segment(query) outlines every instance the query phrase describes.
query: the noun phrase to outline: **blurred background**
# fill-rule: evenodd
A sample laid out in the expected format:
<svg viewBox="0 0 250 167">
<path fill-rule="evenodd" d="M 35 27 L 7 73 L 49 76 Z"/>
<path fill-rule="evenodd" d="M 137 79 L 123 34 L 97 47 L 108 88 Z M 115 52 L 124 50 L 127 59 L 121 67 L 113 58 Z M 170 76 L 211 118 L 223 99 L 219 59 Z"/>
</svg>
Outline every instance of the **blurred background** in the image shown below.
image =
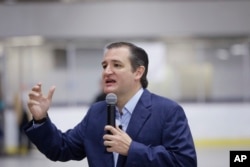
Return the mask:
<svg viewBox="0 0 250 167">
<path fill-rule="evenodd" d="M 172 99 L 178 102 L 183 106 L 189 121 L 197 150 L 198 166 L 220 167 L 229 166 L 229 150 L 250 150 L 250 57 L 249 53 L 250 45 L 250 0 L 135 0 L 131 1 L 117 0 L 0 0 L 0 166 L 11 167 L 29 164 L 53 167 L 60 166 L 88 166 L 86 161 L 61 163 L 49 161 L 35 149 L 18 129 L 30 118 L 26 108 L 27 94 L 33 85 L 39 82 L 43 83 L 43 90 L 46 94 L 51 86 L 55 84 L 56 88 L 50 113 L 50 117 L 60 129 L 64 131 L 75 126 L 84 116 L 89 106 L 100 93 L 101 65 L 104 45 L 114 41 L 127 41 L 132 42 L 142 47 L 148 52 L 150 61 L 148 78 L 150 91 Z"/>
</svg>

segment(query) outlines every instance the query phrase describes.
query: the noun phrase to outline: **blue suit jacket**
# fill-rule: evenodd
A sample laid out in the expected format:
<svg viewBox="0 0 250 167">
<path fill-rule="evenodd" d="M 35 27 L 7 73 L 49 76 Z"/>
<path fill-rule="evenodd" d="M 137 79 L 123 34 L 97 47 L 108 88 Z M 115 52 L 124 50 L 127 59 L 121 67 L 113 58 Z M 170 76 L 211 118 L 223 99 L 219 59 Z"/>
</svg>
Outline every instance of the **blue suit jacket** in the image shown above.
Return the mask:
<svg viewBox="0 0 250 167">
<path fill-rule="evenodd" d="M 196 153 L 190 129 L 183 109 L 176 103 L 166 98 L 161 97 L 151 93 L 145 89 L 142 95 L 136 106 L 127 129 L 127 132 L 132 139 L 132 142 L 127 156 L 119 156 L 118 160 L 117 167 L 170 167 L 174 166 L 193 167 L 197 167 Z M 53 123 L 49 119 L 41 126 L 37 128 L 32 128 L 32 121 L 25 128 L 26 133 L 32 142 L 36 145 L 38 149 L 50 159 L 56 161 L 80 160 L 87 157 L 88 161 L 90 167 L 113 167 L 113 154 L 107 152 L 105 147 L 103 144 L 104 127 L 107 119 L 106 104 L 104 101 L 93 104 L 82 121 L 75 127 L 65 133 L 60 132 Z"/>
</svg>

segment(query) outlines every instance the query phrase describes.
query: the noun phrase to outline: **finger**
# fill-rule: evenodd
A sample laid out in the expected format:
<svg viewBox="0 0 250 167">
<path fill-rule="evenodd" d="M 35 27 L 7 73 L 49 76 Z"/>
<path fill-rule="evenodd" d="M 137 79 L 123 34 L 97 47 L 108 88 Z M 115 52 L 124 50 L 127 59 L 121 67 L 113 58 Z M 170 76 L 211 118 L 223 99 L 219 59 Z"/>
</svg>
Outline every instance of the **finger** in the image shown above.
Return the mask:
<svg viewBox="0 0 250 167">
<path fill-rule="evenodd" d="M 104 142 L 104 146 L 111 146 L 111 144 L 112 144 L 110 140 L 105 140 Z"/>
<path fill-rule="evenodd" d="M 113 126 L 107 125 L 106 124 L 105 129 L 106 131 L 110 131 L 113 135 L 117 134 L 117 131 Z"/>
<path fill-rule="evenodd" d="M 106 150 L 108 151 L 106 152 L 114 152 L 112 148 L 112 147 L 107 146 Z"/>
<path fill-rule="evenodd" d="M 110 125 L 106 125 L 104 128 L 105 132 L 106 131 L 111 127 Z"/>
<path fill-rule="evenodd" d="M 30 98 L 37 97 L 40 95 L 40 94 L 34 91 L 30 91 L 28 95 L 29 95 Z"/>
<path fill-rule="evenodd" d="M 106 151 L 109 152 L 115 152 L 114 148 L 111 146 L 106 146 Z"/>
<path fill-rule="evenodd" d="M 113 152 L 114 151 L 112 147 L 112 141 L 108 140 L 105 140 L 104 142 L 104 146 L 105 146 L 108 152 Z"/>
<path fill-rule="evenodd" d="M 37 84 L 38 88 L 38 92 L 42 92 L 42 83 L 39 83 Z"/>
<path fill-rule="evenodd" d="M 32 87 L 32 91 L 41 92 L 41 84 L 36 84 L 36 85 Z"/>
<path fill-rule="evenodd" d="M 48 94 L 48 99 L 50 99 L 51 100 L 53 96 L 55 90 L 55 86 L 52 86 L 49 91 Z"/>
<path fill-rule="evenodd" d="M 109 152 L 114 152 L 114 148 L 112 146 L 106 145 L 108 146 L 104 146 L 106 147 L 106 151 Z"/>
<path fill-rule="evenodd" d="M 117 131 L 119 132 L 123 132 L 122 128 L 119 128 L 122 126 L 116 126 Z"/>
<path fill-rule="evenodd" d="M 103 140 L 106 141 L 110 141 L 114 139 L 114 135 L 110 134 L 106 134 L 103 136 Z"/>
<path fill-rule="evenodd" d="M 39 104 L 39 102 L 35 100 L 32 100 L 32 99 L 28 101 L 28 106 L 37 105 Z"/>
</svg>

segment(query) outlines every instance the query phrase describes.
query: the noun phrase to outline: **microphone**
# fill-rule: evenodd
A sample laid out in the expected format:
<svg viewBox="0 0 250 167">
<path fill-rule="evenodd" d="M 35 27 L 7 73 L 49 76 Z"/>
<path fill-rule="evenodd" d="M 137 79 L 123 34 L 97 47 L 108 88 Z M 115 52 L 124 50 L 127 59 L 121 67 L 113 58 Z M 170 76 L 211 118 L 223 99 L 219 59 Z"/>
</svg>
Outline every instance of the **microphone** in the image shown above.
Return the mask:
<svg viewBox="0 0 250 167">
<path fill-rule="evenodd" d="M 113 93 L 109 93 L 109 95 L 108 93 L 106 97 L 107 109 L 107 125 L 112 125 L 110 126 L 116 127 L 115 122 L 115 110 L 116 112 L 115 106 L 117 102 L 117 96 Z M 110 134 L 111 134 L 111 132 L 107 132 Z"/>
</svg>

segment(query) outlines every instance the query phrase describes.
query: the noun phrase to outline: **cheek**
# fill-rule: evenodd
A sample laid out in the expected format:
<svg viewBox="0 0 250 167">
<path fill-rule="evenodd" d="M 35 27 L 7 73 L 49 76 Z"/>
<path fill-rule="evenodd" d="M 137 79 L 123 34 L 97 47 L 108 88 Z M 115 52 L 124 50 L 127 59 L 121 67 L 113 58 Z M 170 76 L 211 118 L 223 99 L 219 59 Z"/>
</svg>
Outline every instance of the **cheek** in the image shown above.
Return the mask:
<svg viewBox="0 0 250 167">
<path fill-rule="evenodd" d="M 121 75 L 120 81 L 123 82 L 120 84 L 130 84 L 134 83 L 135 77 L 133 74 L 123 74 L 125 75 Z"/>
<path fill-rule="evenodd" d="M 118 75 L 116 75 L 118 80 L 120 83 L 121 84 L 129 83 L 130 82 L 134 80 L 135 80 L 136 75 L 134 75 L 136 74 L 132 72 L 131 69 L 125 69 L 127 70 L 120 71 L 116 73 Z"/>
</svg>

